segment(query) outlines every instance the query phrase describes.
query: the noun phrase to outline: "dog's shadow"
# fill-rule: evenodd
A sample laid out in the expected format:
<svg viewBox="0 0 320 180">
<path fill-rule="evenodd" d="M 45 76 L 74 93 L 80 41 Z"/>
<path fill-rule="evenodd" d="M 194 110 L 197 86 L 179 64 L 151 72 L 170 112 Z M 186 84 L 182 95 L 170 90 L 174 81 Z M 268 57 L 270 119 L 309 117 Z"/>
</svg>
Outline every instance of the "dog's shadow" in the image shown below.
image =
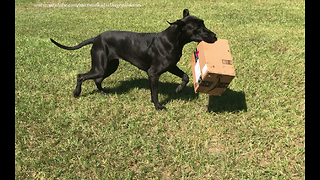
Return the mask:
<svg viewBox="0 0 320 180">
<path fill-rule="evenodd" d="M 220 96 L 209 96 L 209 102 L 207 106 L 208 112 L 222 112 L 226 111 L 231 112 L 244 110 L 247 111 L 246 101 L 244 92 L 239 92 L 228 89 Z M 175 90 L 179 85 L 178 83 L 163 82 L 159 81 L 158 86 L 158 93 L 165 95 L 165 99 L 161 99 L 160 104 L 164 105 L 171 101 L 171 100 L 178 99 L 186 101 L 197 99 L 200 93 L 195 93 L 193 86 L 186 86 L 180 93 L 176 93 Z M 141 89 L 145 89 L 150 90 L 149 82 L 148 79 L 134 79 L 127 81 L 120 81 L 120 85 L 112 88 L 105 88 L 109 94 L 124 94 L 135 88 Z M 90 93 L 83 96 L 99 92 L 95 90 Z M 147 95 L 150 96 L 150 94 Z"/>
<path fill-rule="evenodd" d="M 161 82 L 160 80 L 158 83 L 158 90 L 159 94 L 161 94 L 165 95 L 165 99 L 161 99 L 160 104 L 164 105 L 174 99 L 187 100 L 192 100 L 198 97 L 199 95 L 195 93 L 193 87 L 191 86 L 186 86 L 180 93 L 176 93 L 175 90 L 179 85 L 179 83 Z M 148 94 L 151 100 L 150 87 L 148 79 L 132 79 L 134 80 L 124 81 L 120 81 L 120 85 L 117 86 L 112 88 L 104 88 L 107 90 L 108 94 L 124 94 L 135 88 L 141 89 L 145 89 L 149 90 Z M 93 93 L 97 92 L 97 90 L 96 90 L 91 93 Z"/>
</svg>

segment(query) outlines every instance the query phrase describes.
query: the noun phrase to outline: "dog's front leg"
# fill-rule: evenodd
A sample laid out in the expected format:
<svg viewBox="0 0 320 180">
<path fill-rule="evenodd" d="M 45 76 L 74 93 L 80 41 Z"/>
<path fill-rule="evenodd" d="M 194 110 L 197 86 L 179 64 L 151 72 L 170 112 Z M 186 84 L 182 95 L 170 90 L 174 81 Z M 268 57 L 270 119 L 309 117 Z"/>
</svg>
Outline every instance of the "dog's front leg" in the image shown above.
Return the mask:
<svg viewBox="0 0 320 180">
<path fill-rule="evenodd" d="M 154 73 L 152 69 L 149 69 L 147 73 L 148 73 L 149 83 L 150 83 L 151 97 L 151 101 L 153 102 L 156 109 L 157 110 L 166 110 L 166 108 L 165 107 L 160 105 L 158 98 L 158 83 L 160 75 L 159 75 L 155 73 Z"/>
<path fill-rule="evenodd" d="M 181 78 L 182 78 L 182 83 L 176 88 L 176 92 L 178 93 L 181 92 L 189 81 L 189 76 L 176 66 L 172 66 L 174 67 L 171 67 L 168 71 L 173 74 Z"/>
</svg>

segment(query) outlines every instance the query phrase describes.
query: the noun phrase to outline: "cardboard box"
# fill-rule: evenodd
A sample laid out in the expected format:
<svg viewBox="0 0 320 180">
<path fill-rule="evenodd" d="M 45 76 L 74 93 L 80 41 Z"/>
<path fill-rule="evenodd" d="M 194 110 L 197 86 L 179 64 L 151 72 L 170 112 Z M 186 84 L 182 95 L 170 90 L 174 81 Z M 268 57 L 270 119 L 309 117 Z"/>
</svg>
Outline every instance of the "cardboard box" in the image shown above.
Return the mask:
<svg viewBox="0 0 320 180">
<path fill-rule="evenodd" d="M 196 93 L 198 92 L 213 95 L 221 95 L 227 88 L 229 84 L 235 76 L 235 72 L 232 60 L 232 58 L 228 43 L 228 40 L 223 39 L 219 39 L 213 43 L 207 43 L 203 41 L 200 42 L 192 56 L 191 61 L 193 76 L 194 88 Z"/>
</svg>

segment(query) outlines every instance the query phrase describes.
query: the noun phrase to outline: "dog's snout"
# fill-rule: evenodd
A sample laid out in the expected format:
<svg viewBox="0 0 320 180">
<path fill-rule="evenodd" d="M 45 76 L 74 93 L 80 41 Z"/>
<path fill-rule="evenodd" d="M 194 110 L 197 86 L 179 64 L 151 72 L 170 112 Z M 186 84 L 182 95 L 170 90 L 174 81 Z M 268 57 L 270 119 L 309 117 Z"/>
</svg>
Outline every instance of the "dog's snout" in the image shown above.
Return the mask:
<svg viewBox="0 0 320 180">
<path fill-rule="evenodd" d="M 217 37 L 216 34 L 213 34 L 213 36 L 217 41 Z"/>
<path fill-rule="evenodd" d="M 208 34 L 209 35 L 202 39 L 206 42 L 209 43 L 213 43 L 218 40 L 217 39 L 217 38 L 215 33 L 211 32 L 212 33 Z"/>
</svg>

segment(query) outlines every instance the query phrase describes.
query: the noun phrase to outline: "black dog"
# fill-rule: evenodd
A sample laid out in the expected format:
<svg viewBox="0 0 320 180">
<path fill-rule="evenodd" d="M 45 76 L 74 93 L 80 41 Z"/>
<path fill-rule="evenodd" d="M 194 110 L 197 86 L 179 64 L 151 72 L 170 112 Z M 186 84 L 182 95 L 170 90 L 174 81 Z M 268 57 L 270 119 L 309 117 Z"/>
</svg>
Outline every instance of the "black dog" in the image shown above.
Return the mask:
<svg viewBox="0 0 320 180">
<path fill-rule="evenodd" d="M 91 51 L 92 65 L 91 70 L 86 73 L 77 75 L 77 86 L 73 93 L 74 97 L 78 97 L 81 92 L 81 84 L 88 79 L 93 79 L 99 91 L 103 94 L 107 93 L 101 86 L 101 82 L 117 70 L 119 63 L 119 59 L 125 60 L 138 67 L 138 68 L 147 72 L 149 80 L 151 92 L 151 100 L 154 104 L 156 109 L 167 109 L 163 106 L 161 106 L 158 100 L 158 83 L 160 75 L 168 71 L 182 78 L 182 82 L 176 89 L 177 94 L 185 87 L 189 80 L 189 76 L 176 66 L 182 54 L 182 50 L 184 45 L 192 41 L 198 42 L 203 41 L 210 43 L 213 43 L 217 40 L 216 35 L 205 27 L 204 21 L 194 16 L 189 15 L 188 9 L 183 9 L 183 18 L 172 23 L 168 22 L 170 25 L 167 29 L 159 33 L 139 33 L 123 31 L 107 31 L 93 38 L 84 41 L 78 45 L 73 47 L 69 47 L 62 45 L 51 39 L 50 39 L 54 44 L 63 49 L 72 50 L 78 49 L 88 44 L 93 44 Z"/>
</svg>

